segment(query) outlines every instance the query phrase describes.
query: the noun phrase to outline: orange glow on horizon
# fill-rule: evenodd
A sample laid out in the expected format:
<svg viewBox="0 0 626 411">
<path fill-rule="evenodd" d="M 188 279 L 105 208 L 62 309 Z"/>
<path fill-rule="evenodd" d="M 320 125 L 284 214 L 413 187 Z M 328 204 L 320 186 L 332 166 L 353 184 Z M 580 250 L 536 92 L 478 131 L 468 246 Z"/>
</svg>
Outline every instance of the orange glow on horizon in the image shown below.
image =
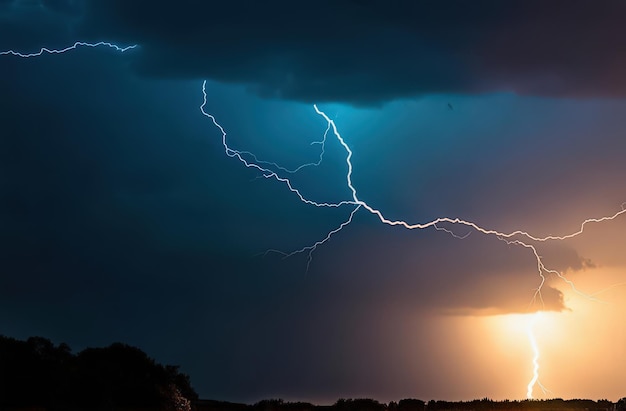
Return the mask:
<svg viewBox="0 0 626 411">
<path fill-rule="evenodd" d="M 527 399 L 570 398 L 609 398 L 615 401 L 623 396 L 623 388 L 620 384 L 620 371 L 626 362 L 626 328 L 617 325 L 626 322 L 626 300 L 623 295 L 626 288 L 623 281 L 624 269 L 620 267 L 602 267 L 579 272 L 573 276 L 577 284 L 599 300 L 591 300 L 563 287 L 564 300 L 568 309 L 561 312 L 543 311 L 521 314 L 505 314 L 474 318 L 473 323 L 480 323 L 490 338 L 490 345 L 480 348 L 480 355 L 485 363 L 501 361 L 499 366 L 515 370 L 509 373 L 504 386 L 509 394 L 503 394 L 503 398 L 519 398 L 522 377 L 528 382 L 525 392 Z M 543 386 L 542 382 L 546 383 L 548 388 Z"/>
</svg>

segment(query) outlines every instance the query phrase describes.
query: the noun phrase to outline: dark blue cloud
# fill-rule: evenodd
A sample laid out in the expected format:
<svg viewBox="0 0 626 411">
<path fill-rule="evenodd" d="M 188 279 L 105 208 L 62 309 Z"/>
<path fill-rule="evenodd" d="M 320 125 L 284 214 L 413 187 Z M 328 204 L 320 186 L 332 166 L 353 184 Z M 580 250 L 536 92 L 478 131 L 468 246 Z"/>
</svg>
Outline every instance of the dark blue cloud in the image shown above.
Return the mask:
<svg viewBox="0 0 626 411">
<path fill-rule="evenodd" d="M 614 0 L 593 4 L 583 1 L 461 1 L 338 1 L 294 2 L 275 0 L 260 3 L 243 1 L 201 2 L 96 1 L 88 2 L 84 33 L 95 38 L 111 38 L 143 44 L 142 52 L 136 64 L 137 70 L 145 75 L 193 78 L 210 78 L 218 81 L 245 84 L 259 95 L 311 102 L 338 101 L 356 104 L 373 104 L 396 99 L 434 93 L 479 93 L 502 91 L 548 96 L 622 96 L 626 89 L 620 75 L 626 67 L 626 56 L 621 45 L 626 37 L 623 21 L 626 17 L 626 5 Z"/>
<path fill-rule="evenodd" d="M 599 2 L 590 7 L 588 2 L 559 0 L 548 3 L 538 0 L 500 2 L 488 0 L 470 2 L 455 0 L 431 1 L 381 1 L 325 0 L 304 3 L 274 0 L 261 3 L 244 1 L 200 2 L 185 0 L 177 2 L 80 0 L 48 0 L 39 2 L 4 2 L 0 9 L 6 27 L 0 30 L 5 36 L 37 39 L 34 44 L 60 43 L 61 39 L 137 43 L 143 46 L 134 63 L 135 70 L 147 76 L 196 79 L 206 78 L 221 82 L 242 84 L 261 96 L 309 102 L 346 102 L 357 105 L 375 105 L 392 100 L 436 93 L 487 93 L 497 91 L 556 97 L 618 97 L 626 93 L 626 83 L 621 80 L 626 58 L 621 45 L 626 37 L 623 21 L 626 17 L 626 6 L 619 0 Z M 35 19 L 41 20 L 37 28 L 31 24 Z"/>
</svg>

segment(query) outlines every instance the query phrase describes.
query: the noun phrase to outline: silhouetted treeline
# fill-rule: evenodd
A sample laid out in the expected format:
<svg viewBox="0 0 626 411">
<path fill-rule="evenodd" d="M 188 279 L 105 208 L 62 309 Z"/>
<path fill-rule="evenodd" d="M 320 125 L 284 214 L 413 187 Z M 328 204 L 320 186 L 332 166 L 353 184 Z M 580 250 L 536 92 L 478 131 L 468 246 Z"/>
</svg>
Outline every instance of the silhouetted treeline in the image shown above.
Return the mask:
<svg viewBox="0 0 626 411">
<path fill-rule="evenodd" d="M 459 402 L 436 401 L 432 400 L 427 403 L 424 411 L 492 411 L 521 410 L 552 411 L 614 411 L 614 403 L 607 400 L 601 400 L 597 401 L 582 399 L 576 399 L 564 400 L 559 398 L 555 399 L 541 400 L 514 400 L 494 401 L 488 398 L 483 398 L 485 399 Z"/>
<path fill-rule="evenodd" d="M 40 337 L 31 337 L 26 342 L 0 335 L 0 411 L 158 411 L 507 411 L 626 411 L 626 397 L 616 403 L 606 400 L 595 401 L 582 399 L 565 400 L 561 399 L 508 401 L 494 401 L 488 398 L 478 400 L 455 402 L 431 400 L 427 402 L 417 399 L 403 399 L 398 402 L 381 403 L 373 399 L 340 399 L 334 405 L 322 406 L 304 402 L 286 402 L 280 399 L 264 400 L 252 405 L 210 400 L 200 400 L 192 387 L 188 376 L 179 372 L 178 367 L 158 364 L 139 349 L 122 343 L 116 343 L 104 348 L 88 348 L 74 355 L 67 344 L 54 345 L 51 341 Z"/>
<path fill-rule="evenodd" d="M 50 411 L 67 411 L 90 410 L 102 411 L 132 409 L 175 411 L 189 410 L 197 395 L 191 386 L 188 376 L 179 372 L 178 367 L 158 364 L 139 349 L 125 344 L 116 343 L 104 348 L 88 348 L 74 355 L 67 344 L 54 345 L 50 340 L 39 337 L 31 337 L 26 341 L 0 336 L 0 411 L 20 409 L 40 409 Z"/>
<path fill-rule="evenodd" d="M 285 402 L 281 399 L 263 400 L 253 405 L 207 400 L 200 400 L 195 403 L 195 411 L 626 411 L 626 398 L 622 399 L 615 404 L 607 400 L 596 401 L 579 399 L 568 400 L 558 399 L 543 400 L 497 401 L 485 398 L 478 400 L 455 402 L 431 400 L 427 402 L 417 399 L 403 399 L 398 402 L 382 403 L 372 399 L 340 399 L 335 404 L 328 406 L 322 406 L 299 402 Z"/>
</svg>

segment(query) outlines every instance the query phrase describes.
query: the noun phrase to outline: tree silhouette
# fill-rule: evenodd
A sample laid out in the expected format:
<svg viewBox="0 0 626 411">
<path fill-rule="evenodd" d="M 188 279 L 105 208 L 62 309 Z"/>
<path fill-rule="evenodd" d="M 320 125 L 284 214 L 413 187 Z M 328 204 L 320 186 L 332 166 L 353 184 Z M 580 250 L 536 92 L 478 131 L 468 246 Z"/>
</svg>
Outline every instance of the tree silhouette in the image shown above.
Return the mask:
<svg viewBox="0 0 626 411">
<path fill-rule="evenodd" d="M 188 376 L 179 372 L 178 367 L 159 365 L 140 349 L 119 343 L 103 348 L 88 348 L 74 356 L 67 344 L 54 345 L 50 340 L 39 337 L 32 337 L 25 341 L 0 336 L 0 409 L 7 407 L 43 407 L 51 411 L 78 410 L 112 410 L 121 408 L 156 409 L 166 411 L 190 411 L 191 401 L 197 399 L 197 395 L 191 386 Z"/>
<path fill-rule="evenodd" d="M 385 411 L 386 406 L 373 399 L 340 399 L 335 403 L 334 408 L 338 411 Z"/>
<path fill-rule="evenodd" d="M 426 405 L 424 401 L 417 399 L 403 399 L 399 401 L 399 402 L 397 407 L 398 411 L 424 411 Z"/>
</svg>

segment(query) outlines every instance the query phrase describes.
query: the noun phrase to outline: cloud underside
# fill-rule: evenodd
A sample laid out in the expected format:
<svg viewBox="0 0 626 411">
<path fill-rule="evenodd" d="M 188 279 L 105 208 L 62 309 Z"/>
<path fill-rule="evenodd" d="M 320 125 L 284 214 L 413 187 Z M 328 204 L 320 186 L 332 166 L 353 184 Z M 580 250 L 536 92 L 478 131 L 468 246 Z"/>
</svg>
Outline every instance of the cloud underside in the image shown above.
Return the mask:
<svg viewBox="0 0 626 411">
<path fill-rule="evenodd" d="M 218 4 L 192 1 L 166 2 L 93 0 L 86 3 L 82 31 L 92 39 L 112 39 L 142 45 L 134 66 L 141 73 L 151 76 L 201 78 L 247 85 L 259 95 L 309 102 L 334 101 L 368 105 L 433 93 L 483 93 L 505 91 L 531 95 L 563 97 L 622 97 L 626 92 L 626 83 L 621 75 L 626 69 L 626 49 L 623 45 L 626 38 L 626 3 L 619 1 L 590 2 L 573 0 L 520 0 L 505 2 L 481 0 L 472 2 L 449 0 L 434 2 L 402 0 L 391 2 L 371 0 L 325 0 L 314 2 L 289 2 L 282 0 L 263 2 L 231 1 Z"/>
<path fill-rule="evenodd" d="M 436 314 L 463 316 L 478 316 L 545 311 L 561 312 L 570 310 L 566 297 L 572 291 L 568 283 L 554 274 L 544 273 L 544 282 L 536 269 L 536 261 L 528 250 L 521 247 L 507 247 L 495 239 L 475 236 L 471 241 L 460 241 L 442 237 L 425 237 L 419 240 L 387 238 L 384 242 L 354 241 L 349 247 L 359 249 L 359 259 L 348 258 L 348 263 L 339 263 L 349 251 L 345 250 L 330 250 L 331 254 L 318 261 L 320 272 L 333 269 L 335 274 L 329 279 L 324 292 L 329 301 L 349 301 L 367 311 L 375 300 L 377 305 L 402 312 L 430 312 Z M 569 281 L 592 274 L 593 263 L 579 254 L 575 249 L 561 244 L 546 244 L 541 247 L 542 260 L 549 269 L 558 271 Z M 324 261 L 333 261 L 327 268 Z"/>
<path fill-rule="evenodd" d="M 507 314 L 526 313 L 540 311 L 550 311 L 559 312 L 568 310 L 564 300 L 563 292 L 556 288 L 544 285 L 537 294 L 531 291 L 525 295 L 517 293 L 514 297 L 495 294 L 491 298 L 482 300 L 473 301 L 466 305 L 460 304 L 458 306 L 441 308 L 440 312 L 448 315 L 467 316 L 487 316 Z"/>
<path fill-rule="evenodd" d="M 566 303 L 562 289 L 571 288 L 570 284 L 553 274 L 543 273 L 547 280 L 543 283 L 538 273 L 534 276 L 530 276 L 530 266 L 533 262 L 528 260 L 524 261 L 513 258 L 512 263 L 508 268 L 509 273 L 498 271 L 483 274 L 479 273 L 471 276 L 471 280 L 461 282 L 458 286 L 451 286 L 451 303 L 441 307 L 440 311 L 446 314 L 479 316 L 486 315 L 497 315 L 511 313 L 525 313 L 539 311 L 566 311 L 570 309 Z M 548 268 L 559 272 L 566 278 L 575 273 L 580 273 L 584 276 L 584 271 L 596 267 L 592 261 L 579 255 L 574 249 L 557 244 L 545 245 L 542 251 L 542 260 Z"/>
</svg>

